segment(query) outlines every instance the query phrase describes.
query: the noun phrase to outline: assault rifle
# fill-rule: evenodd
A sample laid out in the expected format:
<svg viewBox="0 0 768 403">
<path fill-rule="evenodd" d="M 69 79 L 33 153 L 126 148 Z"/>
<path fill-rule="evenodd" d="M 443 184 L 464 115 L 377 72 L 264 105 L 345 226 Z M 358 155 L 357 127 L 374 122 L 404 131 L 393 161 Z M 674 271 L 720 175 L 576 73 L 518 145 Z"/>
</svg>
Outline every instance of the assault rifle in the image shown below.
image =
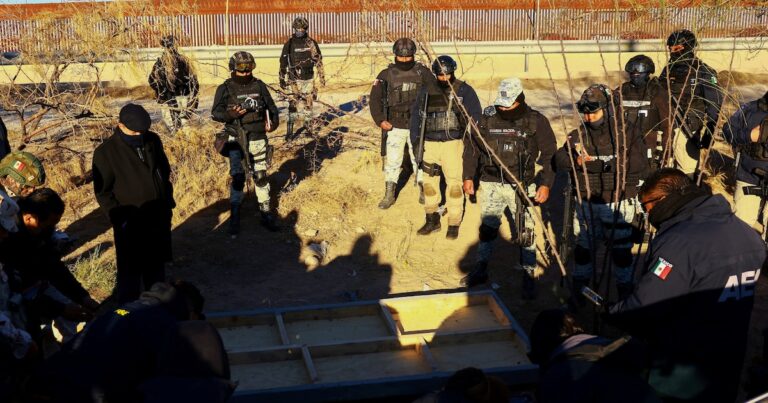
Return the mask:
<svg viewBox="0 0 768 403">
<path fill-rule="evenodd" d="M 424 106 L 420 112 L 421 123 L 419 136 L 417 148 L 415 152 L 415 156 L 417 169 L 421 168 L 423 161 L 425 142 L 426 121 L 427 115 L 427 110 L 429 98 L 429 93 L 425 92 Z M 418 184 L 418 173 L 414 177 L 415 184 Z"/>
<path fill-rule="evenodd" d="M 517 235 L 516 243 L 522 248 L 533 245 L 534 232 L 527 228 L 526 227 L 525 223 L 526 217 L 526 205 L 522 192 L 527 192 L 527 187 L 525 183 L 525 169 L 526 163 L 523 159 L 526 153 L 518 143 L 518 178 L 521 182 L 521 186 L 515 194 L 516 202 L 515 222 Z M 521 251 L 520 255 L 521 263 L 523 255 Z"/>
<path fill-rule="evenodd" d="M 388 84 L 386 80 L 381 80 L 382 90 L 383 97 L 382 98 L 382 105 L 385 118 L 386 121 L 389 121 L 389 113 L 388 90 Z M 386 164 L 387 148 L 387 144 L 388 130 L 381 128 L 381 143 L 380 154 L 382 157 L 382 172 L 384 169 Z"/>
</svg>

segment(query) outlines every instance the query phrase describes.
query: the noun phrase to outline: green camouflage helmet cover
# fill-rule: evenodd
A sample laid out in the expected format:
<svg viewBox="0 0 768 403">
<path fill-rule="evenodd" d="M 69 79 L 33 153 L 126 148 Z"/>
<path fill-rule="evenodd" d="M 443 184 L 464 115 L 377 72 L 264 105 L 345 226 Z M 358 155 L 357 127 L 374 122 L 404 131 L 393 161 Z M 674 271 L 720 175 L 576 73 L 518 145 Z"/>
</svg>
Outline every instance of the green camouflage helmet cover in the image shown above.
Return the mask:
<svg viewBox="0 0 768 403">
<path fill-rule="evenodd" d="M 0 162 L 0 177 L 8 176 L 13 179 L 22 186 L 31 187 L 38 187 L 44 184 L 46 175 L 42 164 L 39 159 L 29 152 L 15 151 L 4 157 Z"/>
</svg>

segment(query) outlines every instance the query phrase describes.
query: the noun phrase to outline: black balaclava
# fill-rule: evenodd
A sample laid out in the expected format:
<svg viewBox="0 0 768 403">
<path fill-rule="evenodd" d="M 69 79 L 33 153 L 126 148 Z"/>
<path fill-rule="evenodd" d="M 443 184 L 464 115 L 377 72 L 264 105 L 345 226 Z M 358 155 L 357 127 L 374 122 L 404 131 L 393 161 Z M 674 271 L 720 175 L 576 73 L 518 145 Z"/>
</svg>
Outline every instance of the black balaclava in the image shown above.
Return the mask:
<svg viewBox="0 0 768 403">
<path fill-rule="evenodd" d="M 398 69 L 403 71 L 407 71 L 411 69 L 415 66 L 415 60 L 411 60 L 406 62 L 402 62 L 395 59 L 395 65 Z"/>
<path fill-rule="evenodd" d="M 648 222 L 657 229 L 666 221 L 673 217 L 681 208 L 691 201 L 699 197 L 711 195 L 711 192 L 705 188 L 698 188 L 695 184 L 691 184 L 680 191 L 670 193 L 665 197 L 656 203 L 648 214 Z"/>
<path fill-rule="evenodd" d="M 603 117 L 596 121 L 590 122 L 584 122 L 586 126 L 594 130 L 597 130 L 601 128 L 605 122 L 605 113 L 604 113 Z"/>
<path fill-rule="evenodd" d="M 307 36 L 307 31 L 305 30 L 296 30 L 293 32 L 293 36 L 296 38 L 303 38 Z"/>
<path fill-rule="evenodd" d="M 438 86 L 443 89 L 447 89 L 450 87 L 449 83 L 452 84 L 455 82 L 455 76 L 452 72 L 450 78 L 449 82 L 438 80 L 437 81 Z"/>
<path fill-rule="evenodd" d="M 245 85 L 250 83 L 252 82 L 254 78 L 251 71 L 249 74 L 245 76 L 240 76 L 238 75 L 234 72 L 232 72 L 231 75 L 232 80 L 237 84 L 241 85 Z"/>
<path fill-rule="evenodd" d="M 650 78 L 650 73 L 630 73 L 629 78 L 632 85 L 637 88 L 641 88 L 645 87 L 648 83 Z"/>
<path fill-rule="evenodd" d="M 527 105 L 525 102 L 525 96 L 523 92 L 514 100 L 520 104 L 513 109 L 509 110 L 500 110 L 499 106 L 495 106 L 496 111 L 503 120 L 512 121 L 518 120 L 524 116 L 527 111 Z"/>
</svg>

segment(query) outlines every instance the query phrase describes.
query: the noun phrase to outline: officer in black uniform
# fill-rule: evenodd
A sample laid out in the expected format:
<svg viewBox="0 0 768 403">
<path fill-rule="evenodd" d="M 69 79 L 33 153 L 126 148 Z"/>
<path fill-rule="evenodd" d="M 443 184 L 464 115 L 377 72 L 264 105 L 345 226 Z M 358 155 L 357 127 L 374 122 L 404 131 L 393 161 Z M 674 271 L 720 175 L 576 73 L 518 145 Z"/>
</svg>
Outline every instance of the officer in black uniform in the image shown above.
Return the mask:
<svg viewBox="0 0 768 403">
<path fill-rule="evenodd" d="M 451 56 L 443 55 L 435 59 L 431 68 L 437 78 L 421 89 L 417 101 L 413 105 L 411 111 L 411 140 L 416 148 L 416 159 L 425 175 L 424 186 L 426 223 L 416 232 L 420 235 L 427 235 L 440 230 L 440 222 L 439 203 L 441 199 L 440 190 L 440 174 L 444 174 L 446 185 L 446 201 L 448 228 L 446 238 L 457 239 L 464 208 L 464 197 L 462 180 L 464 137 L 470 130 L 470 120 L 479 121 L 482 111 L 476 92 L 471 86 L 455 77 L 457 64 Z M 466 108 L 466 115 L 460 106 Z"/>
<path fill-rule="evenodd" d="M 610 308 L 609 321 L 648 343 L 651 353 L 649 383 L 665 401 L 733 402 L 736 398 L 746 348 L 755 289 L 766 255 L 765 245 L 754 231 L 731 212 L 730 205 L 722 195 L 712 195 L 706 188 L 699 188 L 680 170 L 665 168 L 651 175 L 643 185 L 639 198 L 651 224 L 658 230 L 649 247 L 644 271 L 633 294 Z"/>
<path fill-rule="evenodd" d="M 236 52 L 229 61 L 231 77 L 217 88 L 212 109 L 212 120 L 225 123 L 225 131 L 230 133 L 226 150 L 230 163 L 230 173 L 232 180 L 230 190 L 231 214 L 229 222 L 229 235 L 236 236 L 239 232 L 240 210 L 244 195 L 243 191 L 247 180 L 246 173 L 252 174 L 255 184 L 255 191 L 258 201 L 262 224 L 272 231 L 278 231 L 278 226 L 270 205 L 270 187 L 267 172 L 271 151 L 266 133 L 274 131 L 279 123 L 278 110 L 266 85 L 251 74 L 256 65 L 253 56 L 247 52 Z"/>
<path fill-rule="evenodd" d="M 666 158 L 663 156 L 667 154 L 670 129 L 669 120 L 669 102 L 667 94 L 657 77 L 651 76 L 655 71 L 655 65 L 649 57 L 644 55 L 638 55 L 631 58 L 624 67 L 630 79 L 614 91 L 614 102 L 620 114 L 623 118 L 624 128 L 630 137 L 642 136 L 647 146 L 647 155 L 649 166 L 652 170 L 658 169 Z"/>
<path fill-rule="evenodd" d="M 723 127 L 723 133 L 726 140 L 734 146 L 734 152 L 737 156 L 736 189 L 734 196 L 734 213 L 741 219 L 764 235 L 768 210 L 766 200 L 768 196 L 768 154 L 768 91 L 764 96 L 741 106 Z"/>
<path fill-rule="evenodd" d="M 505 209 L 509 208 L 514 217 L 513 223 L 517 229 L 517 243 L 520 247 L 520 266 L 523 270 L 523 297 L 531 300 L 534 296 L 534 271 L 537 265 L 533 207 L 528 206 L 519 192 L 523 192 L 535 202 L 544 203 L 549 197 L 549 191 L 554 181 L 554 172 L 552 168 L 552 158 L 557 149 L 556 140 L 548 119 L 526 103 L 521 80 L 515 76 L 501 81 L 494 105 L 485 109 L 479 125 L 480 133 L 494 153 L 501 159 L 501 163 L 524 185 L 521 189 L 502 169 L 498 161 L 492 157 L 484 143 L 477 136 L 472 136 L 473 141 L 464 149 L 464 192 L 471 195 L 475 193 L 473 178 L 479 173 L 481 194 L 481 215 L 482 223 L 479 230 L 479 242 L 476 268 L 461 281 L 468 287 L 484 283 L 488 280 L 487 268 Z M 536 162 L 542 167 L 538 188 L 534 177 Z"/>
<path fill-rule="evenodd" d="M 593 262 L 592 255 L 603 242 L 611 247 L 611 260 L 620 297 L 628 295 L 633 289 L 632 252 L 632 223 L 636 215 L 637 207 L 636 197 L 640 180 L 647 171 L 646 148 L 642 138 L 632 133 L 623 133 L 620 118 L 612 107 L 610 90 L 605 85 L 595 84 L 586 89 L 576 106 L 583 115 L 582 126 L 568 135 L 567 142 L 556 154 L 557 169 L 570 173 L 575 189 L 572 193 L 578 198 L 574 225 L 577 242 L 574 252 L 573 290 L 577 294 L 576 301 L 583 303 L 580 293 L 581 288 L 588 284 L 593 274 Z"/>
<path fill-rule="evenodd" d="M 317 93 L 314 82 L 315 69 L 317 69 L 318 77 L 322 86 L 326 85 L 322 56 L 320 49 L 316 41 L 308 35 L 309 21 L 303 17 L 297 17 L 292 24 L 293 34 L 284 45 L 280 58 L 279 82 L 282 90 L 290 89 L 289 100 L 289 114 L 287 124 L 286 139 L 291 140 L 293 136 L 294 123 L 300 115 L 303 119 L 303 125 L 306 130 L 311 130 L 312 112 L 312 105 Z"/>
<path fill-rule="evenodd" d="M 372 87 L 370 94 L 370 109 L 373 120 L 382 130 L 382 154 L 385 158 L 384 168 L 385 184 L 385 194 L 377 207 L 387 209 L 395 203 L 395 192 L 404 154 L 404 147 L 407 147 L 413 167 L 413 171 L 417 176 L 417 182 L 421 180 L 416 163 L 413 145 L 411 141 L 409 128 L 411 116 L 411 107 L 415 103 L 418 94 L 425 82 L 435 79 L 428 68 L 415 61 L 416 45 L 410 38 L 400 38 L 393 44 L 393 52 L 395 56 L 395 62 L 379 73 Z"/>
<path fill-rule="evenodd" d="M 167 35 L 162 38 L 160 43 L 163 48 L 163 54 L 156 60 L 148 79 L 150 87 L 154 90 L 157 102 L 161 104 L 161 110 L 164 122 L 168 128 L 173 133 L 187 124 L 191 114 L 198 106 L 198 100 L 199 84 L 190 60 L 185 56 L 179 53 L 175 37 L 171 35 Z"/>
<path fill-rule="evenodd" d="M 690 30 L 676 30 L 669 36 L 667 43 L 670 53 L 670 59 L 660 75 L 659 80 L 669 93 L 670 113 L 674 120 L 672 143 L 674 166 L 691 176 L 699 169 L 698 164 L 701 149 L 709 148 L 723 101 L 723 93 L 718 84 L 716 71 L 695 56 L 697 41 L 695 36 Z"/>
</svg>

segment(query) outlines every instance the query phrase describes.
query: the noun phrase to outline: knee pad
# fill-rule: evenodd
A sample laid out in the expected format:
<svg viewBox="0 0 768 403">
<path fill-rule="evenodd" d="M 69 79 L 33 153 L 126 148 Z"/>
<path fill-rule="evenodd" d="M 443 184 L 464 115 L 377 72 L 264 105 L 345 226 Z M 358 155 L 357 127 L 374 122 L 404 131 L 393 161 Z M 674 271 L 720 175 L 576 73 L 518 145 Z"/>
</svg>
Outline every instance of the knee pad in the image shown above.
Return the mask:
<svg viewBox="0 0 768 403">
<path fill-rule="evenodd" d="M 614 265 L 620 267 L 631 267 L 633 258 L 631 251 L 631 249 L 627 248 L 613 248 L 611 252 L 613 260 Z"/>
<path fill-rule="evenodd" d="M 435 177 L 439 176 L 441 172 L 441 167 L 439 164 L 435 163 L 427 163 L 429 162 L 422 161 L 421 166 L 421 170 L 426 174 L 430 176 Z"/>
<path fill-rule="evenodd" d="M 268 176 L 266 171 L 262 170 L 255 171 L 254 178 L 257 187 L 265 187 L 268 183 Z"/>
<path fill-rule="evenodd" d="M 437 191 L 432 185 L 428 184 L 424 184 L 423 189 L 425 197 L 426 196 L 431 197 L 437 195 Z"/>
<path fill-rule="evenodd" d="M 452 198 L 461 198 L 463 195 L 463 190 L 461 186 L 457 185 L 454 185 L 450 187 L 449 196 Z"/>
<path fill-rule="evenodd" d="M 498 236 L 498 228 L 491 227 L 485 224 L 481 224 L 479 231 L 479 238 L 481 242 L 489 242 L 495 240 Z"/>
<path fill-rule="evenodd" d="M 581 265 L 585 265 L 591 263 L 591 255 L 589 249 L 584 248 L 580 245 L 576 245 L 574 252 L 574 260 L 576 264 Z"/>
<path fill-rule="evenodd" d="M 246 178 L 244 173 L 236 173 L 236 174 L 232 176 L 232 188 L 238 191 L 242 191 L 244 189 L 245 185 Z"/>
</svg>

